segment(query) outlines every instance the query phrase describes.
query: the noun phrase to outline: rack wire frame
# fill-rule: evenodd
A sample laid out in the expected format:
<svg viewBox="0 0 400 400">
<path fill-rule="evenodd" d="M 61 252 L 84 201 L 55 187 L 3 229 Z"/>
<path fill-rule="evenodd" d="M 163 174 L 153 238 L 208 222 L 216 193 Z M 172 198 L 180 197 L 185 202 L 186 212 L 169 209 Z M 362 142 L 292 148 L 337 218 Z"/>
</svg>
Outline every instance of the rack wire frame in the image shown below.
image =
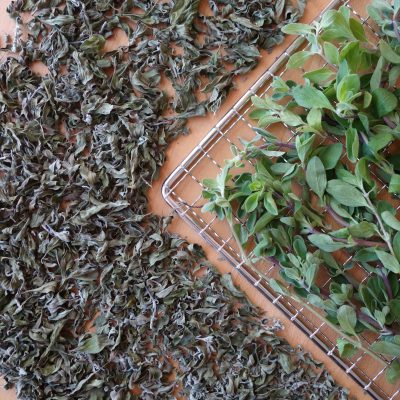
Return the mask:
<svg viewBox="0 0 400 400">
<path fill-rule="evenodd" d="M 238 128 L 242 134 L 254 136 L 255 122 L 248 117 L 252 108 L 251 99 L 253 95 L 262 96 L 270 90 L 270 85 L 275 76 L 284 77 L 287 72 L 286 64 L 290 56 L 301 49 L 306 49 L 304 37 L 298 37 L 286 49 L 272 65 L 212 129 L 165 181 L 162 188 L 162 194 L 167 203 L 202 237 L 216 249 L 234 268 L 242 276 L 279 309 L 304 333 L 341 368 L 355 380 L 373 399 L 390 400 L 400 399 L 400 387 L 388 384 L 384 377 L 386 367 L 382 368 L 367 354 L 361 351 L 350 359 L 342 359 L 339 355 L 336 343 L 338 335 L 321 320 L 317 319 L 300 304 L 274 292 L 267 281 L 247 267 L 241 258 L 233 237 L 227 226 L 223 227 L 216 217 L 204 214 L 200 210 L 203 186 L 202 179 L 215 175 L 222 169 L 223 157 L 229 157 L 231 146 L 239 147 L 237 132 Z M 355 8 L 356 0 L 333 0 L 323 12 L 343 6 L 348 7 L 353 17 L 358 18 L 372 36 L 378 36 L 367 17 L 363 17 L 361 11 Z M 355 262 L 355 274 L 362 283 L 371 274 Z M 264 275 L 272 277 L 277 275 L 277 268 L 273 265 L 266 263 L 262 266 Z M 285 126 L 289 134 L 287 141 L 291 142 L 297 134 Z M 362 338 L 369 344 L 376 340 L 376 336 L 369 335 Z M 384 183 L 379 182 L 381 192 L 388 188 Z M 388 366 L 392 360 L 384 359 Z M 334 67 L 324 62 L 323 66 Z M 322 286 L 329 285 L 329 279 Z M 343 262 L 351 262 L 351 257 Z"/>
</svg>

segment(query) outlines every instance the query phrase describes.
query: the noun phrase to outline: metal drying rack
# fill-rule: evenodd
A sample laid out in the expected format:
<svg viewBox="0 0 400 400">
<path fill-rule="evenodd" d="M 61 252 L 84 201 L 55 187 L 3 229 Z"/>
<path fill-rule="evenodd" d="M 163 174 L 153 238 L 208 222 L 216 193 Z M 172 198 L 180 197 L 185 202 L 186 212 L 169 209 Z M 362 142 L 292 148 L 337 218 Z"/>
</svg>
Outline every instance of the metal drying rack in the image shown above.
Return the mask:
<svg viewBox="0 0 400 400">
<path fill-rule="evenodd" d="M 385 369 L 369 356 L 361 351 L 350 359 L 340 359 L 336 345 L 337 334 L 322 321 L 317 319 L 299 304 L 275 293 L 266 281 L 247 267 L 242 260 L 232 235 L 226 223 L 209 214 L 204 214 L 199 210 L 202 203 L 203 178 L 217 176 L 225 159 L 230 158 L 230 146 L 240 147 L 239 138 L 247 136 L 247 140 L 254 136 L 255 122 L 248 117 L 252 108 L 251 99 L 253 95 L 261 96 L 269 92 L 271 82 L 276 75 L 287 79 L 288 70 L 286 64 L 290 56 L 301 49 L 306 49 L 304 37 L 297 37 L 274 63 L 241 98 L 235 105 L 215 126 L 166 180 L 162 189 L 163 197 L 172 208 L 209 243 L 250 283 L 267 299 L 277 307 L 323 351 L 360 385 L 373 399 L 390 400 L 400 399 L 400 387 L 388 384 L 384 376 Z M 369 22 L 369 18 L 362 18 L 363 11 L 357 9 L 357 2 L 364 9 L 364 2 L 355 0 L 333 0 L 323 12 L 337 8 L 343 5 L 349 8 L 353 16 L 359 19 L 371 36 L 377 36 Z M 265 262 L 261 267 L 264 275 L 271 277 L 277 276 L 277 268 Z M 355 273 L 361 282 L 368 278 L 369 273 L 356 263 Z M 296 135 L 286 126 L 282 126 L 290 134 L 287 138 L 289 143 Z M 372 343 L 376 338 L 375 336 L 363 337 L 367 343 Z M 328 279 L 322 286 L 329 284 Z M 386 185 L 382 185 L 381 190 L 385 189 Z M 343 261 L 349 262 L 351 258 Z"/>
</svg>

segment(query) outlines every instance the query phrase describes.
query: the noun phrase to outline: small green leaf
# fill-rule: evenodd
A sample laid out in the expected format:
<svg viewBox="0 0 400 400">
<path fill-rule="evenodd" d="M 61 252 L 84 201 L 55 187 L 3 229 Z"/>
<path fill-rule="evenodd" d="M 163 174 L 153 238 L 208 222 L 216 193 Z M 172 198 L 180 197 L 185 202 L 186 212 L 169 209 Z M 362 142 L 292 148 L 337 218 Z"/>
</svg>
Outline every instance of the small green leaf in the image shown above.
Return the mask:
<svg viewBox="0 0 400 400">
<path fill-rule="evenodd" d="M 279 157 L 285 154 L 285 152 L 284 151 L 270 150 L 266 149 L 262 149 L 261 151 L 265 156 L 270 157 Z"/>
<path fill-rule="evenodd" d="M 305 34 L 312 33 L 314 28 L 311 26 L 306 24 L 298 23 L 292 23 L 282 27 L 281 30 L 283 33 L 291 35 L 300 35 Z"/>
<path fill-rule="evenodd" d="M 264 196 L 264 205 L 265 209 L 273 215 L 278 215 L 278 209 L 275 201 L 273 197 L 273 193 L 271 192 L 267 192 Z"/>
<path fill-rule="evenodd" d="M 395 87 L 400 76 L 400 65 L 395 65 L 397 66 L 392 67 L 389 72 L 389 87 L 391 88 Z"/>
<path fill-rule="evenodd" d="M 358 351 L 358 350 L 353 344 L 342 338 L 338 338 L 337 341 L 337 345 L 340 356 L 344 358 L 350 358 L 355 355 Z"/>
<path fill-rule="evenodd" d="M 356 334 L 355 329 L 355 327 L 357 323 L 357 319 L 355 310 L 350 306 L 348 305 L 342 305 L 338 310 L 337 314 L 337 318 L 339 323 L 341 327 L 346 333 L 354 335 Z"/>
<path fill-rule="evenodd" d="M 325 169 L 328 170 L 335 168 L 342 155 L 343 149 L 343 147 L 341 143 L 336 143 L 336 144 L 325 146 L 322 149 L 318 154 L 319 157 L 324 165 Z"/>
<path fill-rule="evenodd" d="M 324 309 L 324 302 L 321 298 L 320 296 L 312 294 L 308 294 L 307 299 L 311 304 L 319 308 Z"/>
<path fill-rule="evenodd" d="M 375 352 L 388 355 L 395 357 L 396 357 L 400 356 L 400 344 L 394 343 L 396 342 L 384 341 L 378 341 L 374 343 L 373 343 L 370 348 Z"/>
<path fill-rule="evenodd" d="M 313 245 L 324 251 L 329 252 L 333 252 L 350 246 L 344 243 L 336 242 L 328 235 L 324 234 L 312 234 L 308 236 L 308 238 Z"/>
<path fill-rule="evenodd" d="M 322 131 L 322 114 L 321 109 L 316 108 L 312 108 L 307 115 L 307 124 L 318 131 Z"/>
<path fill-rule="evenodd" d="M 381 216 L 383 220 L 388 226 L 397 231 L 400 231 L 400 222 L 393 214 L 388 211 L 384 211 L 381 215 Z"/>
<path fill-rule="evenodd" d="M 324 50 L 325 56 L 328 62 L 335 65 L 339 65 L 339 52 L 336 46 L 333 44 L 329 42 L 325 42 L 324 45 Z"/>
<path fill-rule="evenodd" d="M 390 46 L 386 41 L 382 40 L 380 40 L 379 44 L 379 48 L 383 57 L 388 61 L 393 64 L 400 64 L 400 55 L 397 54 Z"/>
<path fill-rule="evenodd" d="M 306 173 L 306 180 L 309 186 L 318 196 L 318 197 L 322 199 L 324 193 L 326 188 L 327 182 L 326 174 L 324 166 L 321 160 L 315 155 L 309 162 L 307 166 Z"/>
<path fill-rule="evenodd" d="M 322 68 L 308 72 L 303 75 L 304 78 L 308 79 L 312 82 L 317 84 L 321 84 L 331 78 L 333 74 L 334 74 L 332 70 L 327 67 L 322 67 Z"/>
<path fill-rule="evenodd" d="M 262 257 L 264 252 L 268 247 L 269 244 L 268 241 L 267 241 L 263 239 L 254 247 L 253 251 L 256 257 Z"/>
<path fill-rule="evenodd" d="M 389 383 L 394 384 L 400 379 L 400 360 L 396 359 L 392 361 L 386 372 L 386 377 Z"/>
<path fill-rule="evenodd" d="M 397 107 L 398 101 L 395 95 L 386 89 L 384 88 L 378 88 L 372 92 L 372 105 L 376 114 L 379 118 L 385 116 L 391 112 Z"/>
<path fill-rule="evenodd" d="M 350 28 L 355 38 L 363 42 L 364 42 L 367 40 L 363 25 L 362 24 L 361 22 L 353 18 L 350 18 L 349 23 Z"/>
<path fill-rule="evenodd" d="M 369 92 L 365 91 L 364 92 L 364 97 L 363 106 L 364 108 L 368 108 L 370 105 L 372 101 L 372 96 Z M 369 125 L 369 119 L 362 121 L 364 127 L 365 127 L 365 123 L 368 123 Z M 359 113 L 360 121 L 361 119 L 361 117 L 362 113 Z M 367 127 L 366 130 L 369 130 Z"/>
<path fill-rule="evenodd" d="M 253 96 L 252 95 L 251 100 L 254 106 L 260 109 L 271 110 L 282 110 L 283 106 L 273 100 L 270 96 L 266 95 L 262 98 L 258 96 Z"/>
<path fill-rule="evenodd" d="M 348 230 L 350 234 L 354 237 L 359 238 L 369 238 L 373 236 L 377 233 L 377 230 L 375 224 L 366 221 L 362 221 L 362 222 L 357 223 L 348 227 Z"/>
<path fill-rule="evenodd" d="M 296 114 L 290 111 L 286 110 L 281 112 L 280 116 L 282 120 L 282 122 L 289 126 L 296 126 L 294 127 L 305 124 L 304 123 L 302 119 Z"/>
<path fill-rule="evenodd" d="M 395 254 L 397 259 L 400 260 L 400 232 L 397 232 L 393 239 L 393 246 L 394 252 Z"/>
<path fill-rule="evenodd" d="M 359 159 L 356 165 L 355 170 L 355 174 L 359 181 L 361 182 L 363 181 L 367 183 L 372 186 L 373 182 L 370 175 L 370 171 L 369 160 L 365 157 L 361 157 L 363 158 Z"/>
<path fill-rule="evenodd" d="M 350 161 L 354 163 L 357 161 L 359 150 L 359 140 L 358 133 L 356 129 L 350 127 L 346 132 L 346 146 L 347 156 L 349 160 Z"/>
<path fill-rule="evenodd" d="M 371 77 L 370 84 L 371 91 L 373 91 L 379 88 L 381 83 L 383 67 L 384 65 L 384 61 L 383 57 L 380 57 L 377 63 L 373 73 Z M 364 105 L 365 108 L 369 106 L 365 105 Z"/>
<path fill-rule="evenodd" d="M 400 273 L 400 264 L 399 262 L 393 255 L 383 251 L 379 250 L 375 250 L 376 253 L 379 259 L 387 270 L 391 271 L 397 274 Z"/>
<path fill-rule="evenodd" d="M 389 187 L 389 193 L 396 194 L 400 194 L 400 175 L 396 174 L 393 174 L 391 177 Z"/>
<path fill-rule="evenodd" d="M 304 163 L 311 151 L 315 139 L 315 135 L 307 136 L 307 134 L 302 134 L 304 135 L 297 135 L 295 141 L 296 148 L 299 158 L 302 163 Z"/>
<path fill-rule="evenodd" d="M 372 136 L 368 142 L 368 146 L 375 154 L 377 153 L 388 145 L 393 139 L 393 135 L 390 133 L 386 132 L 382 132 Z"/>
<path fill-rule="evenodd" d="M 235 233 L 237 238 L 241 245 L 245 245 L 247 243 L 249 234 L 245 226 L 244 226 L 240 223 L 238 223 L 233 225 L 233 229 Z"/>
<path fill-rule="evenodd" d="M 359 92 L 360 88 L 360 79 L 359 75 L 355 74 L 349 74 L 343 78 L 337 86 L 336 94 L 339 101 L 340 102 L 345 102 L 353 95 Z"/>
<path fill-rule="evenodd" d="M 337 179 L 335 179 L 328 182 L 327 187 L 327 192 L 339 203 L 346 206 L 351 207 L 364 207 L 368 205 L 361 191 L 356 188 L 348 183 Z"/>
<path fill-rule="evenodd" d="M 201 213 L 213 212 L 215 209 L 215 202 L 210 202 L 208 203 L 207 203 L 203 206 L 201 210 L 203 212 Z"/>
<path fill-rule="evenodd" d="M 253 211 L 257 208 L 260 196 L 260 192 L 256 192 L 247 197 L 242 207 L 247 213 L 249 213 Z"/>
<path fill-rule="evenodd" d="M 268 106 L 264 99 L 263 99 L 258 96 L 252 96 L 251 98 L 252 104 L 256 107 L 261 109 L 268 108 Z"/>
<path fill-rule="evenodd" d="M 294 240 L 293 243 L 293 247 L 296 253 L 300 258 L 305 259 L 306 257 L 307 252 L 307 248 L 304 240 L 302 236 L 298 235 L 297 235 Z"/>
<path fill-rule="evenodd" d="M 299 51 L 291 56 L 287 64 L 288 69 L 289 68 L 299 68 L 303 67 L 306 62 L 314 53 L 310 51 Z"/>
<path fill-rule="evenodd" d="M 330 102 L 323 92 L 311 86 L 295 86 L 292 91 L 294 99 L 300 107 L 304 107 L 309 109 L 316 108 L 326 108 L 332 110 L 334 110 Z"/>
<path fill-rule="evenodd" d="M 265 213 L 259 218 L 254 227 L 254 233 L 258 233 L 266 227 L 271 221 L 275 219 L 275 216 L 267 212 L 268 213 Z"/>
<path fill-rule="evenodd" d="M 290 292 L 279 282 L 275 279 L 270 279 L 268 283 L 269 283 L 270 286 L 276 293 L 284 295 L 290 295 Z"/>
</svg>

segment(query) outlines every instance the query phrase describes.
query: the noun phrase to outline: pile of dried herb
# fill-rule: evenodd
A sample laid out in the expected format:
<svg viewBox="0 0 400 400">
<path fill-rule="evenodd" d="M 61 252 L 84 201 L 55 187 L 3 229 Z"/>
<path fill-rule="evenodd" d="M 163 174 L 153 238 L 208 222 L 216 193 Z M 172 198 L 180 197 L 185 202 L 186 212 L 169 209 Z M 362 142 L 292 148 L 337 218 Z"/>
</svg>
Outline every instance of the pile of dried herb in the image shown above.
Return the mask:
<svg viewBox="0 0 400 400">
<path fill-rule="evenodd" d="M 215 212 L 220 218 L 228 221 L 246 262 L 254 268 L 254 261 L 266 258 L 279 269 L 282 280 L 269 279 L 271 285 L 277 292 L 302 303 L 311 313 L 319 315 L 339 336 L 337 347 L 342 357 L 358 357 L 363 351 L 385 367 L 387 380 L 394 385 L 400 380 L 400 223 L 399 217 L 400 161 L 398 152 L 400 136 L 400 92 L 398 85 L 400 74 L 400 42 L 399 25 L 400 3 L 377 0 L 368 7 L 368 12 L 381 28 L 377 44 L 368 39 L 364 27 L 345 6 L 325 13 L 320 22 L 309 25 L 294 23 L 283 28 L 284 32 L 304 35 L 309 43 L 308 50 L 298 52 L 289 59 L 289 67 L 300 68 L 312 57 L 319 57 L 326 65 L 302 74 L 302 82 L 275 77 L 271 96 L 252 98 L 256 109 L 250 116 L 258 121 L 257 135 L 253 141 L 244 144 L 244 150 L 234 149 L 234 158 L 228 161 L 218 178 L 206 180 L 204 195 L 209 201 L 203 210 Z M 295 133 L 295 139 L 288 142 L 264 128 L 276 123 L 284 124 Z M 362 334 L 375 334 L 376 340 L 371 344 L 362 339 Z M 252 160 L 256 171 L 250 174 L 243 163 Z M 235 222 L 235 212 L 242 222 Z"/>
<path fill-rule="evenodd" d="M 165 232 L 168 221 L 147 214 L 146 190 L 162 164 L 167 143 L 185 131 L 186 118 L 217 108 L 233 85 L 234 76 L 249 71 L 257 63 L 260 48 L 269 49 L 282 41 L 281 25 L 298 20 L 304 6 L 304 0 L 296 7 L 283 0 L 209 1 L 210 11 L 206 16 L 198 12 L 199 1 L 179 0 L 174 2 L 89 0 L 18 0 L 11 3 L 8 10 L 18 23 L 15 36 L 6 39 L 4 50 L 16 53 L 0 64 L 0 371 L 10 387 L 15 386 L 19 399 L 172 399 L 179 392 L 192 399 L 264 399 L 333 398 L 345 396 L 326 373 L 315 369 L 315 363 L 300 351 L 296 352 L 259 321 L 259 314 L 233 286 L 229 276 L 220 277 L 206 265 L 200 250 Z M 110 52 L 103 51 L 105 44 L 118 27 L 126 33 L 129 45 Z M 31 72 L 30 65 L 39 60 L 49 69 L 43 77 Z M 172 97 L 160 88 L 167 79 L 175 91 Z M 22 15 L 26 11 L 34 17 L 24 27 Z M 198 91 L 206 93 L 206 100 L 198 101 Z M 194 271 L 205 268 L 201 277 L 195 278 Z"/>
</svg>

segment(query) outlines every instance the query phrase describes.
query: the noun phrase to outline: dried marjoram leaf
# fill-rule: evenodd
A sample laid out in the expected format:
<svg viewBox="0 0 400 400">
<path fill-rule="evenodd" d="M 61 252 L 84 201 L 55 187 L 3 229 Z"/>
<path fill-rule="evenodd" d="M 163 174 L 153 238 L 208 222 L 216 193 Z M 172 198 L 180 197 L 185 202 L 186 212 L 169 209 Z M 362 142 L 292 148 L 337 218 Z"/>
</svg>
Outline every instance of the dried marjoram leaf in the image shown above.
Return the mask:
<svg viewBox="0 0 400 400">
<path fill-rule="evenodd" d="M 146 190 L 164 159 L 164 150 L 170 140 L 185 132 L 186 118 L 217 109 L 231 87 L 233 76 L 246 72 L 257 63 L 259 48 L 269 49 L 282 41 L 280 26 L 301 16 L 304 0 L 297 9 L 285 1 L 267 1 L 209 2 L 213 12 L 208 16 L 199 14 L 197 1 L 179 0 L 174 2 L 89 0 L 45 1 L 18 0 L 11 3 L 8 11 L 16 19 L 26 10 L 34 15 L 26 27 L 29 33 L 26 40 L 18 33 L 7 49 L 20 52 L 0 65 L 0 310 L 0 372 L 21 399 L 172 399 L 180 389 L 192 399 L 297 398 L 325 398 L 344 396 L 325 372 L 318 372 L 318 366 L 304 353 L 294 351 L 270 329 L 261 325 L 257 311 L 241 297 L 239 307 L 229 278 L 222 279 L 206 266 L 202 277 L 195 278 L 191 271 L 205 265 L 200 250 L 165 231 L 168 221 L 147 214 Z M 128 38 L 126 46 L 107 53 L 105 45 L 117 28 L 123 30 Z M 44 77 L 32 73 L 30 66 L 33 61 L 41 61 L 49 71 Z M 159 85 L 165 77 L 171 81 L 176 94 L 171 98 Z M 209 94 L 206 101 L 198 102 L 198 90 Z"/>
</svg>

